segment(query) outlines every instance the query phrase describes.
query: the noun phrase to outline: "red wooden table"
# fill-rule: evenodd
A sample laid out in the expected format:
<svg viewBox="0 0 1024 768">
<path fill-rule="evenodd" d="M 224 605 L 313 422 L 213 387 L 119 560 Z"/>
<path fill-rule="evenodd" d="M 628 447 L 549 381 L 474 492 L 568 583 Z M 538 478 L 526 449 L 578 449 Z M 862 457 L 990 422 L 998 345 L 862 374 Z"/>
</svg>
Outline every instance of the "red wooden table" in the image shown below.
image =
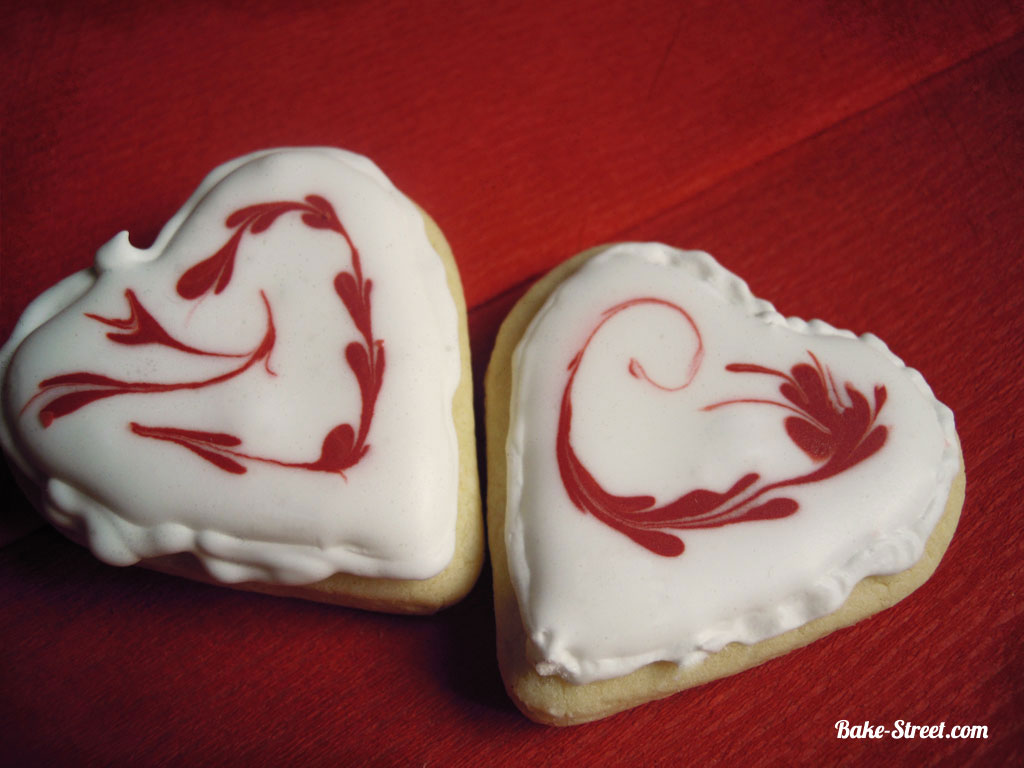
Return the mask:
<svg viewBox="0 0 1024 768">
<path fill-rule="evenodd" d="M 603 242 L 641 238 L 710 251 L 783 312 L 877 334 L 924 376 L 957 416 L 969 478 L 959 532 L 932 581 L 897 607 L 765 666 L 590 725 L 560 730 L 531 725 L 507 701 L 496 669 L 489 577 L 462 604 L 432 618 L 400 618 L 248 594 L 102 564 L 38 522 L 5 473 L 0 560 L 0 754 L 13 765 L 68 765 L 909 764 L 1020 764 L 1024 759 L 1024 701 L 1020 437 L 1024 329 L 1024 9 L 1007 0 L 799 2 L 356 2 L 54 3 L 0 12 L 2 280 L 1 336 L 6 337 L 29 300 L 58 279 L 90 264 L 96 248 L 122 228 L 146 246 L 210 168 L 251 150 L 282 145 L 335 144 L 370 156 L 440 223 L 453 247 L 466 287 L 478 387 L 499 322 L 533 278 L 579 250 Z M 986 725 L 987 740 L 838 740 L 834 724 L 839 720 Z"/>
</svg>

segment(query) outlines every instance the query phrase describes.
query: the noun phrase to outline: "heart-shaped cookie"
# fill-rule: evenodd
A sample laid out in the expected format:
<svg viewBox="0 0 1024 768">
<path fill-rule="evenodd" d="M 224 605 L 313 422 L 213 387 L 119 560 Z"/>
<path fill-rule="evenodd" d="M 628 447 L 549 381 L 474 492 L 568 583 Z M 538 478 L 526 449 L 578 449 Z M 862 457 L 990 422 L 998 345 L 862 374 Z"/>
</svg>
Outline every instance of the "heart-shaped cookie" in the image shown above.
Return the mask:
<svg viewBox="0 0 1024 768">
<path fill-rule="evenodd" d="M 633 242 L 585 253 L 554 271 L 524 297 L 501 329 L 488 374 L 489 519 L 502 673 L 513 699 L 533 719 L 558 724 L 581 723 L 756 664 L 893 604 L 922 583 L 934 569 L 955 528 L 963 496 L 961 459 L 951 412 L 934 398 L 926 383 L 872 335 L 858 337 L 820 322 L 783 318 L 707 254 Z"/>
<path fill-rule="evenodd" d="M 480 566 L 482 539 L 475 465 L 465 309 L 454 261 L 439 229 L 367 159 L 335 148 L 270 150 L 242 157 L 214 170 L 148 249 L 135 249 L 123 232 L 98 251 L 95 266 L 60 283 L 31 304 L 0 356 L 4 401 L 2 437 L 5 451 L 41 492 L 40 506 L 48 519 L 110 564 L 144 563 L 198 578 L 384 610 L 427 611 L 451 602 L 469 590 Z"/>
</svg>

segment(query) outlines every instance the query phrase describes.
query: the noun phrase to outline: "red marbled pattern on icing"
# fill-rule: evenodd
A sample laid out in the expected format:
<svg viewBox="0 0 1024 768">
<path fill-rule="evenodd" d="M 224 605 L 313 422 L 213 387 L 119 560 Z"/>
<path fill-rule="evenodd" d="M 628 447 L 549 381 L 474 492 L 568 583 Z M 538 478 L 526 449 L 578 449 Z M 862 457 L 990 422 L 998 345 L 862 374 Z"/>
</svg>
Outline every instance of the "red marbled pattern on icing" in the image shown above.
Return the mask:
<svg viewBox="0 0 1024 768">
<path fill-rule="evenodd" d="M 703 412 L 741 403 L 774 405 L 791 412 L 782 425 L 790 439 L 818 466 L 815 470 L 763 485 L 759 473 L 747 472 L 723 492 L 697 488 L 658 508 L 653 495 L 618 496 L 607 491 L 579 459 L 571 444 L 572 387 L 584 354 L 601 327 L 614 315 L 639 304 L 659 304 L 679 312 L 695 332 L 698 343 L 684 383 L 669 388 L 651 380 L 634 358 L 629 361 L 629 373 L 669 392 L 686 388 L 697 375 L 704 355 L 703 339 L 694 320 L 683 308 L 660 299 L 641 298 L 623 302 L 606 311 L 568 366 L 569 375 L 563 391 L 556 440 L 556 454 L 562 483 L 575 507 L 605 523 L 655 554 L 668 557 L 681 556 L 685 547 L 681 538 L 665 530 L 712 528 L 745 521 L 779 519 L 794 514 L 800 507 L 795 500 L 782 496 L 763 498 L 784 487 L 823 481 L 846 470 L 879 451 L 887 439 L 888 427 L 874 424 L 886 400 L 885 386 L 875 385 L 873 406 L 861 392 L 847 382 L 844 389 L 849 404 L 843 404 L 832 374 L 808 351 L 813 364 L 797 363 L 788 373 L 749 363 L 727 364 L 726 371 L 776 376 L 783 380 L 779 390 L 785 402 L 756 398 L 731 399 L 703 407 Z"/>
<path fill-rule="evenodd" d="M 267 230 L 280 216 L 292 212 L 301 213 L 302 222 L 311 228 L 329 230 L 340 234 L 351 251 L 352 270 L 337 273 L 332 285 L 362 338 L 345 346 L 344 357 L 359 386 L 361 405 L 358 428 L 344 422 L 331 428 L 323 439 L 318 459 L 308 462 L 288 462 L 243 451 L 241 438 L 225 433 L 129 423 L 129 429 L 138 436 L 175 443 L 230 474 L 244 474 L 247 470 L 242 461 L 254 461 L 290 468 L 341 474 L 360 461 L 370 448 L 367 441 L 385 369 L 384 341 L 373 337 L 371 309 L 372 280 L 363 276 L 359 253 L 329 201 L 320 195 L 307 195 L 303 202 L 280 201 L 253 205 L 235 211 L 225 219 L 225 226 L 235 230 L 219 251 L 189 267 L 179 278 L 175 288 L 180 297 L 193 301 L 221 293 L 231 282 L 238 249 L 245 234 L 257 235 Z M 88 312 L 84 316 L 115 329 L 105 335 L 111 342 L 128 346 L 161 345 L 188 355 L 245 359 L 242 364 L 226 372 L 203 379 L 180 382 L 128 381 L 82 370 L 50 377 L 38 383 L 38 392 L 22 407 L 23 414 L 36 400 L 57 393 L 40 407 L 37 417 L 44 428 L 50 427 L 55 421 L 101 399 L 128 394 L 155 394 L 190 389 L 203 389 L 229 381 L 262 361 L 267 374 L 274 375 L 268 363 L 276 341 L 272 307 L 263 289 L 259 293 L 266 312 L 266 329 L 260 343 L 250 353 L 226 353 L 200 349 L 182 342 L 169 333 L 140 300 L 132 288 L 125 291 L 129 312 L 126 318 L 111 318 Z"/>
</svg>

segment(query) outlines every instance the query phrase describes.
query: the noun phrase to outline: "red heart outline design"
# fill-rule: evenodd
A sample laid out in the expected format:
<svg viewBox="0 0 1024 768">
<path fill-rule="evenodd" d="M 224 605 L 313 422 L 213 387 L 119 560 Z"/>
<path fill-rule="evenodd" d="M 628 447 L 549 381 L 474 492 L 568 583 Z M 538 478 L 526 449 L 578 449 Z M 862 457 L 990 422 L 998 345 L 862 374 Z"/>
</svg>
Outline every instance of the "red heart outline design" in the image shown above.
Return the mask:
<svg viewBox="0 0 1024 768">
<path fill-rule="evenodd" d="M 225 226 L 235 230 L 220 249 L 185 270 L 176 283 L 176 292 L 184 299 L 195 302 L 224 291 L 231 282 L 238 250 L 245 234 L 257 235 L 268 230 L 279 217 L 290 212 L 301 212 L 301 221 L 310 228 L 329 230 L 341 235 L 351 252 L 352 271 L 339 271 L 334 280 L 335 290 L 363 340 L 348 343 L 343 354 L 357 382 L 361 401 L 358 432 L 349 424 L 339 424 L 328 431 L 322 443 L 319 459 L 309 462 L 289 462 L 243 452 L 241 438 L 224 433 L 128 423 L 130 431 L 138 436 L 170 442 L 185 448 L 229 474 L 244 474 L 247 470 L 242 461 L 255 461 L 289 468 L 340 474 L 357 464 L 370 449 L 367 440 L 385 370 L 384 341 L 373 337 L 371 303 L 372 280 L 363 277 L 359 253 L 330 202 L 321 195 L 309 194 L 301 202 L 279 201 L 252 205 L 236 210 L 225 219 Z M 121 319 L 84 312 L 85 316 L 117 330 L 106 333 L 108 341 L 128 346 L 161 345 L 189 355 L 223 358 L 246 358 L 241 365 L 209 378 L 179 382 L 126 381 L 86 371 L 77 371 L 48 378 L 38 383 L 38 390 L 22 409 L 22 415 L 37 399 L 58 392 L 40 407 L 37 416 L 43 428 L 49 428 L 55 421 L 99 400 L 126 394 L 153 394 L 183 390 L 196 390 L 214 386 L 235 378 L 261 361 L 268 375 L 274 375 L 269 362 L 276 340 L 272 308 L 264 290 L 259 291 L 266 313 L 266 328 L 260 343 L 249 353 L 238 354 L 203 350 L 179 341 L 149 312 L 132 289 L 126 289 L 129 317 Z"/>
</svg>

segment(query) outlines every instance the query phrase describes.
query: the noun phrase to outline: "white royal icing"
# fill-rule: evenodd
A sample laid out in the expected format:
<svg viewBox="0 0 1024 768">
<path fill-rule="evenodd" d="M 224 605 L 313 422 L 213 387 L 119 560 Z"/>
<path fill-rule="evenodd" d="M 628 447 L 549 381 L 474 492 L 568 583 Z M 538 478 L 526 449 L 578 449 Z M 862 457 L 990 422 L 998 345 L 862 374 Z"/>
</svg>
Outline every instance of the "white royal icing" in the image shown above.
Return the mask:
<svg viewBox="0 0 1024 768">
<path fill-rule="evenodd" d="M 941 515 L 959 463 L 952 413 L 935 399 L 920 374 L 904 365 L 879 339 L 781 315 L 706 253 L 680 251 L 663 245 L 628 243 L 607 248 L 559 286 L 532 321 L 515 352 L 507 453 L 508 489 L 505 534 L 511 577 L 528 640 L 528 655 L 538 672 L 581 683 L 620 676 L 659 659 L 692 666 L 733 641 L 750 644 L 779 634 L 838 609 L 857 582 L 869 575 L 896 573 L 915 564 Z M 620 497 L 649 495 L 659 509 L 697 488 L 721 493 L 750 472 L 759 480 L 732 500 L 745 510 L 771 499 L 778 519 L 744 520 L 717 527 L 658 528 L 661 542 L 686 544 L 680 555 L 657 554 L 586 508 L 601 499 L 593 486 L 568 484 L 563 473 L 566 443 L 602 491 Z M 788 374 L 797 363 L 813 366 L 816 358 L 826 377 L 829 408 L 839 413 L 853 406 L 847 383 L 863 395 L 874 416 L 861 444 L 876 451 L 824 479 L 769 488 L 744 508 L 741 501 L 766 485 L 808 475 L 828 462 L 814 459 L 787 433 L 786 418 L 807 421 L 779 392 L 784 377 L 751 369 L 726 371 L 726 364 L 750 364 Z M 558 441 L 562 422 L 571 424 L 569 443 Z M 582 488 L 582 509 L 570 496 L 570 487 Z M 885 388 L 881 408 L 875 386 Z"/>
<path fill-rule="evenodd" d="M 217 580 L 309 583 L 340 571 L 374 577 L 425 579 L 442 571 L 454 553 L 459 458 L 451 404 L 461 373 L 456 310 L 442 262 L 429 243 L 421 213 L 370 160 L 335 148 L 258 151 L 214 169 L 147 250 L 134 248 L 123 231 L 98 251 L 94 267 L 67 278 L 33 301 L 0 353 L 4 408 L 0 436 L 7 455 L 41 489 L 44 515 L 109 563 L 123 565 L 166 554 L 192 552 Z M 237 234 L 233 258 L 209 259 L 223 250 Z M 113 390 L 118 392 L 82 403 L 74 398 Z M 154 342 L 153 322 L 172 339 Z M 135 332 L 150 343 L 123 343 Z M 151 319 L 139 330 L 140 306 Z M 335 279 L 348 282 L 348 303 Z"/>
</svg>

